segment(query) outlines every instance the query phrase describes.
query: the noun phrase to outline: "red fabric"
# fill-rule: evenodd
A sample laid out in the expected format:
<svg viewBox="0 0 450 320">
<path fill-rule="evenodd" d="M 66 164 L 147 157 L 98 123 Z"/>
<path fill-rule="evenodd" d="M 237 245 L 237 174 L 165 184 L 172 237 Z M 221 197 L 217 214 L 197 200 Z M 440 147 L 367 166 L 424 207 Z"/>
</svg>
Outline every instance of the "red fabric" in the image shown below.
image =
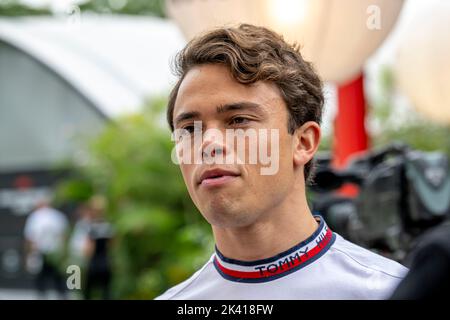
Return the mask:
<svg viewBox="0 0 450 320">
<path fill-rule="evenodd" d="M 345 166 L 350 156 L 358 152 L 367 150 L 369 144 L 368 137 L 365 126 L 365 102 L 363 80 L 363 74 L 360 74 L 356 79 L 338 88 L 338 113 L 335 120 L 334 137 L 334 154 L 333 165 L 337 168 L 341 168 Z"/>
<path fill-rule="evenodd" d="M 338 87 L 338 112 L 335 121 L 334 131 L 333 162 L 333 166 L 339 169 L 345 167 L 350 157 L 355 154 L 367 150 L 369 146 L 369 138 L 365 127 L 366 107 L 364 93 L 364 78 L 362 72 L 358 77 L 346 84 Z M 344 185 L 339 193 L 348 196 L 356 196 L 358 192 L 358 188 L 353 185 Z"/>
</svg>

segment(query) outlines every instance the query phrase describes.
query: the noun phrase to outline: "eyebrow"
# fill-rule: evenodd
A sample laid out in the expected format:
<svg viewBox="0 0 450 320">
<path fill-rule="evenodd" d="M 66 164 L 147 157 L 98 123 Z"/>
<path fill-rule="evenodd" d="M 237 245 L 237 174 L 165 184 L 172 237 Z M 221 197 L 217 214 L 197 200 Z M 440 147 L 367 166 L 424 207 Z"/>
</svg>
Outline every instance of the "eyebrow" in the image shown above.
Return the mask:
<svg viewBox="0 0 450 320">
<path fill-rule="evenodd" d="M 174 122 L 175 126 L 179 123 L 183 121 L 195 118 L 199 118 L 200 117 L 200 113 L 196 111 L 193 111 L 189 112 L 184 112 L 177 116 Z"/>
<path fill-rule="evenodd" d="M 221 105 L 216 108 L 218 114 L 223 113 L 230 111 L 239 110 L 252 110 L 259 111 L 260 105 L 256 103 L 248 102 L 243 101 L 245 102 L 230 103 L 230 104 Z"/>
<path fill-rule="evenodd" d="M 230 111 L 241 110 L 251 110 L 260 111 L 260 105 L 256 103 L 249 102 L 243 101 L 245 102 L 240 102 L 232 103 L 221 105 L 216 107 L 216 111 L 219 115 Z M 181 122 L 187 120 L 201 117 L 201 113 L 197 111 L 187 111 L 189 112 L 184 112 L 177 116 L 174 122 L 175 126 Z"/>
</svg>

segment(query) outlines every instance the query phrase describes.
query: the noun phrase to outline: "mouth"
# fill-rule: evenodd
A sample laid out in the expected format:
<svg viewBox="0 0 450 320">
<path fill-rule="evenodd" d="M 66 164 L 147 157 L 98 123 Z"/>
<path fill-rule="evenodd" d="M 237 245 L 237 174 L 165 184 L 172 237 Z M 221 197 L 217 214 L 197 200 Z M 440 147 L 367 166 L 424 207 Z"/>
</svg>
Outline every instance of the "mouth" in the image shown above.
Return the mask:
<svg viewBox="0 0 450 320">
<path fill-rule="evenodd" d="M 224 184 L 233 180 L 240 176 L 240 174 L 236 172 L 227 170 L 219 169 L 214 169 L 212 170 L 207 170 L 201 174 L 198 184 L 204 186 L 218 186 Z"/>
</svg>

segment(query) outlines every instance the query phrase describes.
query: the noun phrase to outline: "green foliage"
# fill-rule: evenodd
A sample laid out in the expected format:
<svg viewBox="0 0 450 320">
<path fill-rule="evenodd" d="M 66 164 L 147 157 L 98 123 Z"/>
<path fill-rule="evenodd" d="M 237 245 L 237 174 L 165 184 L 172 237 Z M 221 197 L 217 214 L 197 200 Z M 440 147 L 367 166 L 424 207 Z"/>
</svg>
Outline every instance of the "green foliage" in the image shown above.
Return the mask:
<svg viewBox="0 0 450 320">
<path fill-rule="evenodd" d="M 149 15 L 161 17 L 165 17 L 165 9 L 164 0 L 88 0 L 78 5 L 81 11 L 89 11 L 99 13 L 111 13 L 137 15 Z M 31 15 L 51 15 L 52 13 L 48 6 L 37 7 L 28 5 L 17 0 L 0 0 L 0 16 L 11 16 L 13 17 Z"/>
<path fill-rule="evenodd" d="M 166 104 L 161 100 L 149 104 L 142 113 L 121 118 L 105 127 L 100 136 L 93 141 L 89 151 L 90 157 L 89 164 L 79 169 L 78 177 L 61 185 L 58 194 L 67 201 L 82 200 L 90 193 L 101 194 L 108 199 L 108 217 L 116 231 L 112 253 L 114 272 L 113 291 L 117 298 L 149 299 L 190 276 L 209 256 L 214 248 L 210 228 L 190 200 L 178 167 L 170 161 L 173 143 L 170 139 L 170 133 L 162 123 L 163 117 L 160 109 Z"/>
<path fill-rule="evenodd" d="M 376 139 L 376 145 L 385 145 L 390 142 L 395 141 L 401 141 L 406 143 L 415 149 L 426 151 L 442 151 L 446 153 L 450 156 L 450 127 L 436 124 L 431 124 L 426 121 L 421 122 L 404 126 L 394 130 L 388 130 L 386 131 Z"/>
<path fill-rule="evenodd" d="M 79 6 L 82 11 L 91 11 L 103 13 L 116 13 L 136 15 L 152 15 L 161 17 L 165 17 L 164 6 L 164 0 L 91 0 Z"/>
<path fill-rule="evenodd" d="M 78 176 L 76 176 L 60 185 L 55 196 L 55 204 L 58 206 L 63 205 L 69 199 L 76 203 L 85 202 L 94 194 L 94 190 L 92 185 L 90 181 Z"/>
<path fill-rule="evenodd" d="M 50 15 L 51 13 L 48 7 L 33 7 L 23 4 L 16 0 L 0 0 L 0 16 L 9 16 L 13 17 L 29 15 Z"/>
<path fill-rule="evenodd" d="M 434 151 L 438 150 L 447 153 L 450 157 L 450 126 L 441 125 L 428 120 L 419 113 L 412 109 L 400 115 L 396 114 L 396 108 L 398 108 L 395 101 L 395 78 L 390 68 L 386 67 L 381 69 L 379 77 L 379 85 L 380 93 L 373 102 L 370 112 L 371 121 L 376 121 L 381 124 L 381 130 L 372 137 L 374 146 L 380 146 L 385 145 L 394 141 L 401 141 L 406 143 L 415 149 L 427 151 Z M 398 117 L 401 117 L 401 121 L 399 121 Z"/>
</svg>

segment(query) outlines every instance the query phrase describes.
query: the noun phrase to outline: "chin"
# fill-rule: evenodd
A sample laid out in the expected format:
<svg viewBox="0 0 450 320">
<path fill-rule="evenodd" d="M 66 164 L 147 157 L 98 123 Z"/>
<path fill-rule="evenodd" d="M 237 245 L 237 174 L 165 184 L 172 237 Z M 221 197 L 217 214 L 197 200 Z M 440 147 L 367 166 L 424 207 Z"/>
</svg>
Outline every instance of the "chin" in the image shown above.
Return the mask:
<svg viewBox="0 0 450 320">
<path fill-rule="evenodd" d="M 219 204 L 215 203 L 214 205 L 210 205 L 207 210 L 202 211 L 203 215 L 210 225 L 220 228 L 232 228 L 245 227 L 251 225 L 255 219 L 252 219 L 252 215 L 247 214 L 246 211 L 239 208 L 234 205 L 227 205 Z"/>
</svg>

